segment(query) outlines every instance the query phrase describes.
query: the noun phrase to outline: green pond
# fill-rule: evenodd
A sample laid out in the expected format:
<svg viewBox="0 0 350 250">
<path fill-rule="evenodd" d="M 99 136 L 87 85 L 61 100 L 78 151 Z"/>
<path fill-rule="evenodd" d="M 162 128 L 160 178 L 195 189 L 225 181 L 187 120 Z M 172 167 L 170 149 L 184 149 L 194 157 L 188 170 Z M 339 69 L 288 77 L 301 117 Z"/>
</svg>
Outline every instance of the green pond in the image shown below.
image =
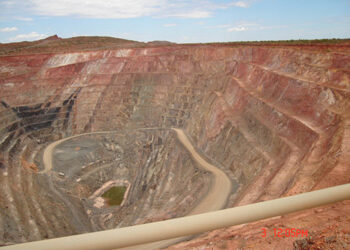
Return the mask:
<svg viewBox="0 0 350 250">
<path fill-rule="evenodd" d="M 112 206 L 119 205 L 122 203 L 124 196 L 125 193 L 127 188 L 124 186 L 116 186 L 112 187 L 104 193 L 103 193 L 102 197 L 106 199 L 107 203 Z"/>
</svg>

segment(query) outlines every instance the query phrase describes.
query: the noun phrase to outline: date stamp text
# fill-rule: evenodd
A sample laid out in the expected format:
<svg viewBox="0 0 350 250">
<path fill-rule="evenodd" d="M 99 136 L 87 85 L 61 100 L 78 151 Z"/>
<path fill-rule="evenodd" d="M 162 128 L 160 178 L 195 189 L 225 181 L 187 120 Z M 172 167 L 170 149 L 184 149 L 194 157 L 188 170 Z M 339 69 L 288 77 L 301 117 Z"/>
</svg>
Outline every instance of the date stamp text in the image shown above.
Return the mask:
<svg viewBox="0 0 350 250">
<path fill-rule="evenodd" d="M 289 228 L 275 228 L 269 232 L 267 228 L 262 228 L 262 233 L 261 235 L 263 238 L 269 236 L 273 235 L 275 237 L 307 237 L 308 235 L 308 230 L 303 229 Z"/>
</svg>

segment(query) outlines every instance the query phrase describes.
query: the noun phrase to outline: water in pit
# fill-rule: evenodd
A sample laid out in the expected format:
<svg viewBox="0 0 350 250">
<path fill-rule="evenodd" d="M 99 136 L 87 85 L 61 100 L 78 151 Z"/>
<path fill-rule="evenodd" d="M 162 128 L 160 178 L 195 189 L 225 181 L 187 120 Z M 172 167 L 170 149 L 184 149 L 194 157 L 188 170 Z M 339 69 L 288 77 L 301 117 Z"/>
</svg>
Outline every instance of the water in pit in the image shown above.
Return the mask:
<svg viewBox="0 0 350 250">
<path fill-rule="evenodd" d="M 127 188 L 124 186 L 115 186 L 113 187 L 112 187 L 105 192 L 103 193 L 102 197 L 105 198 L 108 204 L 108 205 L 113 206 L 120 205 L 122 202 Z"/>
</svg>

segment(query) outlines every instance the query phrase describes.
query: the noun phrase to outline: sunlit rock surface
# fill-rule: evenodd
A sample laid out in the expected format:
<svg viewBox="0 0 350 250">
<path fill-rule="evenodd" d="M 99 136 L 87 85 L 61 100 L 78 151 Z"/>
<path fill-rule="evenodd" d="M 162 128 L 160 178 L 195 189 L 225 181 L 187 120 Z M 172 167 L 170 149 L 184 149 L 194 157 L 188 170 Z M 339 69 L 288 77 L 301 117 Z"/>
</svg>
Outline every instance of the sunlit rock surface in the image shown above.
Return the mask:
<svg viewBox="0 0 350 250">
<path fill-rule="evenodd" d="M 0 245 L 44 239 L 183 216 L 195 206 L 210 188 L 210 175 L 199 168 L 169 128 L 182 128 L 189 136 L 198 151 L 228 175 L 234 184 L 227 206 L 231 207 L 276 198 L 350 182 L 350 46 L 348 41 L 332 44 L 290 45 L 282 43 L 268 44 L 217 44 L 179 45 L 163 43 L 143 44 L 125 40 L 111 41 L 88 39 L 56 39 L 26 44 L 1 45 L 0 68 L 0 208 Z M 258 237 L 245 237 L 249 229 L 239 227 L 215 232 L 186 247 L 198 247 L 225 244 L 240 247 L 254 244 L 261 249 L 269 242 Z M 122 206 L 109 207 L 104 204 L 97 206 L 93 196 L 94 192 L 110 181 L 125 181 L 130 187 Z M 97 131 L 117 131 L 110 134 L 93 134 L 76 137 L 57 146 L 53 153 L 53 169 L 46 172 L 42 161 L 44 149 L 52 142 L 70 136 Z M 298 226 L 318 232 L 326 227 L 325 223 L 315 226 L 316 220 L 300 212 L 299 216 L 279 218 L 281 224 L 285 220 L 292 224 L 300 218 L 305 218 Z M 349 203 L 344 202 L 335 205 L 337 213 L 328 207 L 320 211 L 324 219 L 338 217 L 346 221 L 345 208 Z M 286 243 L 292 248 L 294 239 L 271 239 L 277 247 Z M 265 224 L 260 224 L 255 229 L 258 233 Z M 337 226 L 340 222 L 335 221 L 328 226 Z M 342 234 L 342 243 L 348 239 Z"/>
</svg>

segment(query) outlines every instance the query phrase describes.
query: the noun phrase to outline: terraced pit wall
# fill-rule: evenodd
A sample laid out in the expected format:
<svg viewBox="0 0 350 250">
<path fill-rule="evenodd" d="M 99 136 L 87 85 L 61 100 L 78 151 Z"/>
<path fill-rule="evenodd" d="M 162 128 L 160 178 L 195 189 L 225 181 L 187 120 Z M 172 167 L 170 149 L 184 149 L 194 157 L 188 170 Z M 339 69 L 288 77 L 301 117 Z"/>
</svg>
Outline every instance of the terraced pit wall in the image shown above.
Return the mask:
<svg viewBox="0 0 350 250">
<path fill-rule="evenodd" d="M 203 171 L 193 183 L 194 173 L 199 171 L 186 152 L 174 139 L 174 135 L 166 129 L 174 127 L 184 129 L 197 149 L 226 173 L 235 185 L 228 202 L 229 207 L 285 196 L 349 182 L 350 140 L 350 105 L 349 101 L 350 51 L 348 45 L 306 46 L 236 46 L 235 45 L 181 45 L 126 48 L 62 53 L 43 53 L 0 57 L 0 127 L 0 176 L 2 200 L 0 204 L 0 240 L 5 244 L 48 238 L 185 215 L 210 185 L 210 177 Z M 132 187 L 125 212 L 121 212 L 124 222 L 115 219 L 116 214 L 107 209 L 91 215 L 84 200 L 95 190 L 83 188 L 86 196 L 80 196 L 71 189 L 78 189 L 76 180 L 84 171 L 60 181 L 56 170 L 48 175 L 39 174 L 43 168 L 42 157 L 43 150 L 50 142 L 70 136 L 95 131 L 123 131 L 130 134 L 127 140 L 114 136 L 115 141 L 126 141 L 118 146 L 128 153 L 123 162 L 128 169 L 126 176 Z M 118 166 L 113 163 L 110 167 L 106 167 L 87 183 L 92 183 L 102 176 L 101 184 L 117 177 L 109 175 Z M 173 210 L 180 201 L 178 185 L 182 182 L 195 184 L 182 193 L 192 200 Z M 174 179 L 167 189 L 159 189 L 159 195 L 150 194 L 163 180 L 164 184 L 171 174 Z M 165 199 L 155 208 L 145 211 L 154 204 L 149 201 L 162 196 L 173 197 L 171 204 Z M 152 174 L 158 163 L 163 171 L 151 178 L 146 164 L 151 164 Z M 128 132 L 139 128 L 157 128 L 154 132 Z M 107 154 L 101 154 L 90 161 L 102 160 Z M 81 218 L 81 225 L 77 225 L 76 218 Z M 141 203 L 146 208 L 136 208 Z M 161 161 L 154 157 L 159 154 Z"/>
</svg>

